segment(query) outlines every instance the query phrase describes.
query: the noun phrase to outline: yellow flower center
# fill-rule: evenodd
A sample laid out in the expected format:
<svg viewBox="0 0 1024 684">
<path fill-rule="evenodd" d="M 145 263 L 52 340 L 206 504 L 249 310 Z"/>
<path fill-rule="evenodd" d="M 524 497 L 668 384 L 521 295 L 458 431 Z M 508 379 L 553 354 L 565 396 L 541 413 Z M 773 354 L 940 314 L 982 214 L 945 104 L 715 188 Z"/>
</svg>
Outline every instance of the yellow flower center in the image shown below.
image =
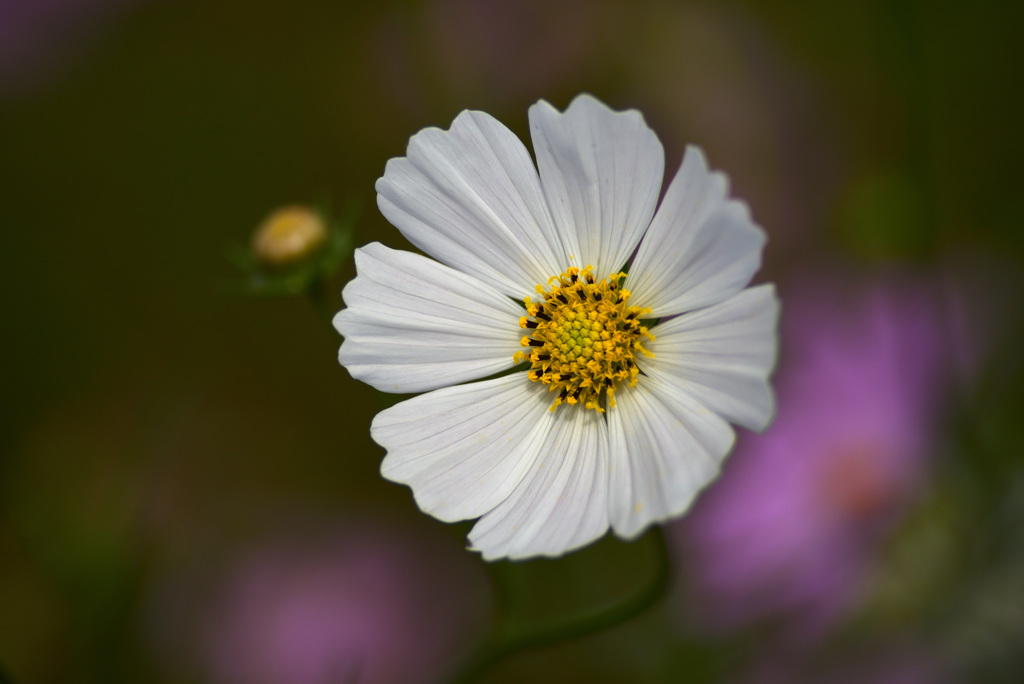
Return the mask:
<svg viewBox="0 0 1024 684">
<path fill-rule="evenodd" d="M 644 339 L 655 339 L 640 319 L 652 310 L 628 305 L 630 293 L 620 287 L 626 273 L 617 273 L 597 283 L 588 266 L 583 269 L 570 268 L 560 276 L 551 278 L 547 286 L 537 285 L 537 291 L 544 299 L 535 303 L 527 296 L 525 303 L 528 314 L 520 319 L 520 327 L 533 330 L 530 335 L 522 338 L 521 345 L 530 349 L 515 353 L 515 362 L 529 361 L 531 365 L 528 375 L 530 380 L 548 385 L 549 391 L 558 393 L 551 410 L 563 403 L 582 403 L 586 408 L 604 412 L 603 403 L 609 408 L 615 407 L 614 395 L 616 383 L 623 380 L 635 387 L 639 371 L 633 358 L 637 352 L 654 356 L 641 345 Z"/>
</svg>

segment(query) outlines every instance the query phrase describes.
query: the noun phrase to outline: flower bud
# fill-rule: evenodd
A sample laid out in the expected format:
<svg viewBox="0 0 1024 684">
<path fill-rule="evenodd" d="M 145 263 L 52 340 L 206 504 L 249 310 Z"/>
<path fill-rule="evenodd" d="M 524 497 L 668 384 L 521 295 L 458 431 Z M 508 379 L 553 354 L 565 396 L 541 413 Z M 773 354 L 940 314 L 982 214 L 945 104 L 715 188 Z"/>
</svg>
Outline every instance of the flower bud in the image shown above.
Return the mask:
<svg viewBox="0 0 1024 684">
<path fill-rule="evenodd" d="M 270 215 L 255 232 L 252 242 L 252 250 L 258 260 L 266 266 L 275 267 L 283 267 L 297 264 L 318 250 L 325 242 L 327 234 L 323 220 L 316 212 L 298 205 L 279 209 Z"/>
</svg>

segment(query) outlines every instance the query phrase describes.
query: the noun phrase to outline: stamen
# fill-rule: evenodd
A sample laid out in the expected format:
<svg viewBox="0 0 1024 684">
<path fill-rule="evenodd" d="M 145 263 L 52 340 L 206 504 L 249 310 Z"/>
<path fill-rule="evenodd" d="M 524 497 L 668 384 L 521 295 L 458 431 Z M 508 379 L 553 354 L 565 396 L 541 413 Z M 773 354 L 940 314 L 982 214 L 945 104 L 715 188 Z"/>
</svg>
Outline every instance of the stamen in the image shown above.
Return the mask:
<svg viewBox="0 0 1024 684">
<path fill-rule="evenodd" d="M 615 406 L 614 394 L 617 381 L 625 381 L 634 387 L 640 374 L 633 357 L 638 353 L 651 356 L 641 343 L 655 337 L 637 320 L 651 310 L 626 305 L 631 293 L 620 288 L 625 273 L 617 273 L 597 283 L 589 266 L 583 269 L 572 268 L 535 289 L 544 298 L 535 304 L 528 296 L 525 303 L 529 317 L 520 318 L 520 326 L 532 332 L 521 340 L 522 346 L 537 348 L 529 356 L 521 351 L 515 354 L 516 363 L 528 360 L 532 365 L 527 375 L 531 380 L 545 384 L 558 393 L 551 410 L 564 403 L 572 405 L 581 403 L 587 408 L 600 412 Z"/>
</svg>

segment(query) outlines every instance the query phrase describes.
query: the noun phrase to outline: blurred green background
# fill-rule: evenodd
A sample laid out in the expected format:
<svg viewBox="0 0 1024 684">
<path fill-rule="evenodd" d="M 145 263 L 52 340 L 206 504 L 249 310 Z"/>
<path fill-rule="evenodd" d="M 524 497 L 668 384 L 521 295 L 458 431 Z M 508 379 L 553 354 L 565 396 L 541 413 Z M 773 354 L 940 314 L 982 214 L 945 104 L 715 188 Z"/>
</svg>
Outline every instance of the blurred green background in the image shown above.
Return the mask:
<svg viewBox="0 0 1024 684">
<path fill-rule="evenodd" d="M 526 109 L 542 97 L 561 109 L 579 92 L 591 92 L 615 108 L 638 108 L 662 140 L 671 174 L 688 142 L 701 145 L 769 235 L 761 280 L 778 282 L 784 304 L 812 290 L 841 313 L 862 290 L 925 290 L 945 321 L 922 342 L 950 352 L 928 372 L 941 377 L 914 476 L 880 530 L 858 551 L 866 589 L 811 636 L 780 640 L 779 630 L 802 619 L 789 612 L 712 630 L 714 601 L 696 611 L 687 532 L 674 533 L 678 579 L 670 599 L 640 619 L 601 635 L 511 658 L 484 677 L 487 682 L 947 681 L 1016 682 L 1024 662 L 1024 383 L 1022 345 L 1024 175 L 1020 85 L 1024 80 L 1020 9 L 1004 2 L 573 2 L 452 0 L 357 3 L 316 1 L 16 0 L 0 5 L 0 198 L 3 388 L 0 398 L 0 666 L 14 682 L 433 682 L 484 637 L 495 602 L 482 562 L 462 549 L 466 526 L 448 527 L 418 512 L 408 490 L 378 476 L 382 451 L 369 439 L 368 426 L 383 400 L 336 363 L 339 339 L 307 299 L 239 295 L 240 276 L 226 258 L 274 208 L 293 203 L 360 208 L 352 240 L 409 246 L 376 211 L 373 182 L 423 126 L 446 126 L 462 108 L 486 110 L 527 140 Z M 503 565 L 517 610 L 528 616 L 574 610 L 625 594 L 650 572 L 647 545 L 608 539 L 564 559 Z M 354 270 L 348 259 L 326 285 L 330 310 Z"/>
</svg>

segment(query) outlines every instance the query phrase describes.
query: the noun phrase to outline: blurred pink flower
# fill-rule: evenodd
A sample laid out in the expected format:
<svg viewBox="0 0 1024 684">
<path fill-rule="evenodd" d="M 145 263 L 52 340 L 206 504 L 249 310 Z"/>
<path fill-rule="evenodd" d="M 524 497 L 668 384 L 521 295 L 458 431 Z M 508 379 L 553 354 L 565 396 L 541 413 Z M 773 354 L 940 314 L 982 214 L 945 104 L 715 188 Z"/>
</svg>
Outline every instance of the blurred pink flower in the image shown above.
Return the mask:
<svg viewBox="0 0 1024 684">
<path fill-rule="evenodd" d="M 372 41 L 381 75 L 390 96 L 403 106 L 419 110 L 435 97 L 462 105 L 485 98 L 494 105 L 508 105 L 549 95 L 561 87 L 574 89 L 580 73 L 592 65 L 601 48 L 598 31 L 599 9 L 584 0 L 568 0 L 557 4 L 540 0 L 522 0 L 512 3 L 501 0 L 438 0 L 385 13 Z"/>
<path fill-rule="evenodd" d="M 140 0 L 0 0 L 0 93 L 31 80 L 57 63 L 94 32 L 111 16 L 130 5 L 136 4 Z"/>
<path fill-rule="evenodd" d="M 383 529 L 347 528 L 329 536 L 269 541 L 231 562 L 210 589 L 197 591 L 180 582 L 163 596 L 157 629 L 176 632 L 170 637 L 191 653 L 205 681 L 217 684 L 360 684 L 432 682 L 479 630 L 485 612 L 485 583 L 473 564 L 461 562 L 464 556 L 453 546 L 450 556 L 410 536 Z M 182 599 L 191 603 L 185 621 L 172 617 Z"/>
<path fill-rule="evenodd" d="M 790 628 L 809 638 L 844 616 L 864 591 L 870 576 L 875 545 L 924 480 L 945 369 L 947 335 L 941 310 L 925 289 L 914 286 L 899 289 L 879 287 L 851 302 L 827 288 L 810 288 L 789 294 L 783 317 L 782 365 L 778 380 L 778 413 L 774 424 L 763 436 L 744 435 L 720 482 L 709 490 L 678 531 L 692 561 L 695 601 L 704 607 L 702 622 L 720 628 L 732 628 L 768 617 L 791 617 Z"/>
</svg>

